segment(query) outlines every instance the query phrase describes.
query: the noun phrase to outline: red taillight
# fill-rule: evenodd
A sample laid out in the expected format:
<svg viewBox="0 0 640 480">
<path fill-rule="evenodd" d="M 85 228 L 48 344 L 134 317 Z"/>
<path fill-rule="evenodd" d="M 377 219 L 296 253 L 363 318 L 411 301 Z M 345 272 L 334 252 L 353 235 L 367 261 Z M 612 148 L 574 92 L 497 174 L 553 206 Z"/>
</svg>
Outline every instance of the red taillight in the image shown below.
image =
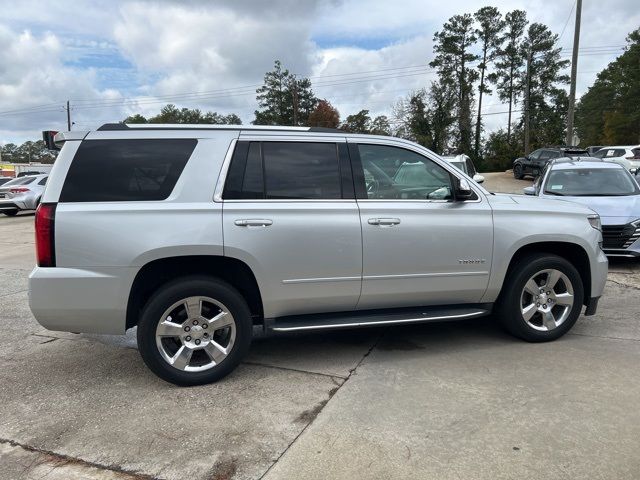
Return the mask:
<svg viewBox="0 0 640 480">
<path fill-rule="evenodd" d="M 36 245 L 37 263 L 39 267 L 55 267 L 55 236 L 54 227 L 56 204 L 45 204 L 39 205 L 36 211 L 35 221 Z"/>
<path fill-rule="evenodd" d="M 29 192 L 30 190 L 29 188 L 25 187 L 14 187 L 16 188 L 11 188 L 10 191 L 12 193 L 20 193 Z"/>
</svg>

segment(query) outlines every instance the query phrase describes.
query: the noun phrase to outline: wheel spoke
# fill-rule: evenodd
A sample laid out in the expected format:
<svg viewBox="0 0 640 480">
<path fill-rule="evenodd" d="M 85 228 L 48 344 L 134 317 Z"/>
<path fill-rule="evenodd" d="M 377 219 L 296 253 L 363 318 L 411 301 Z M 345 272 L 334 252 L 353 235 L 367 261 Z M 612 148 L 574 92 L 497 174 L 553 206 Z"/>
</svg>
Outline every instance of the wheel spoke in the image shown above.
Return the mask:
<svg viewBox="0 0 640 480">
<path fill-rule="evenodd" d="M 184 345 L 182 345 L 171 359 L 171 364 L 176 368 L 183 370 L 189 365 L 193 351 L 192 349 Z"/>
<path fill-rule="evenodd" d="M 525 291 L 534 296 L 538 294 L 539 292 L 539 287 L 532 277 L 525 285 L 524 290 L 525 288 Z"/>
<path fill-rule="evenodd" d="M 227 312 L 222 311 L 208 321 L 210 327 L 212 332 L 216 330 L 230 326 L 234 323 L 233 317 Z"/>
<path fill-rule="evenodd" d="M 201 315 L 201 300 L 197 297 L 190 297 L 185 300 L 184 305 L 188 318 L 197 317 Z"/>
<path fill-rule="evenodd" d="M 212 340 L 204 347 L 204 350 L 211 359 L 216 364 L 220 363 L 228 354 L 228 349 L 223 347 L 216 342 Z"/>
<path fill-rule="evenodd" d="M 533 303 L 523 308 L 522 309 L 522 313 L 524 320 L 528 322 L 533 316 L 536 313 L 537 309 L 535 303 Z"/>
<path fill-rule="evenodd" d="M 542 317 L 544 326 L 550 331 L 551 330 L 555 329 L 557 325 L 556 322 L 555 318 L 552 312 L 548 311 L 543 313 Z"/>
<path fill-rule="evenodd" d="M 552 289 L 553 289 L 558 281 L 561 277 L 562 273 L 557 270 L 554 269 L 549 272 L 547 276 L 547 279 L 545 287 Z"/>
<path fill-rule="evenodd" d="M 165 320 L 158 324 L 156 332 L 157 335 L 163 337 L 179 337 L 183 333 L 181 325 L 172 322 Z"/>
<path fill-rule="evenodd" d="M 558 305 L 567 306 L 572 306 L 574 302 L 574 296 L 570 293 L 567 292 L 565 293 L 556 294 L 556 301 Z"/>
</svg>

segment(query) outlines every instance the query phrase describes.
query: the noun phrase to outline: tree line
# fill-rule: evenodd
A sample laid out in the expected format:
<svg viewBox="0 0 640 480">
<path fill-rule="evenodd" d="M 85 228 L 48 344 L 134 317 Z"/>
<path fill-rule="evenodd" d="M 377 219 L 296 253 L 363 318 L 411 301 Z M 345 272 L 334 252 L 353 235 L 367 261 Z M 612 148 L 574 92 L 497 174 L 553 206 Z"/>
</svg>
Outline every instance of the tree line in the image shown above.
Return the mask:
<svg viewBox="0 0 640 480">
<path fill-rule="evenodd" d="M 263 84 L 256 91 L 257 108 L 251 123 L 258 125 L 281 125 L 338 128 L 348 132 L 393 135 L 414 141 L 440 154 L 464 153 L 471 156 L 484 171 L 508 169 L 514 159 L 535 148 L 564 144 L 568 100 L 566 86 L 569 80 L 564 72 L 570 61 L 562 58 L 558 35 L 541 23 L 530 23 L 524 10 L 514 10 L 502 14 L 496 7 L 486 6 L 474 12 L 451 16 L 434 35 L 433 58 L 429 64 L 436 78 L 420 89 L 410 92 L 390 107 L 391 115 L 372 116 L 366 107 L 344 119 L 328 99 L 315 96 L 311 79 L 293 74 L 277 59 L 272 70 L 265 73 Z M 640 28 L 628 35 L 625 52 L 599 73 L 595 82 L 577 103 L 575 123 L 581 145 L 640 144 Z M 128 123 L 167 123 L 242 124 L 239 115 L 177 107 L 169 103 L 157 115 L 147 118 L 138 113 L 123 120 Z M 26 142 L 25 146 L 5 145 L 2 149 L 4 161 L 22 161 L 26 158 L 46 157 L 37 142 Z M 500 128 L 488 133 L 484 131 L 485 117 L 497 114 L 506 119 Z M 488 94 L 501 102 L 502 111 L 487 110 L 484 100 Z"/>
</svg>

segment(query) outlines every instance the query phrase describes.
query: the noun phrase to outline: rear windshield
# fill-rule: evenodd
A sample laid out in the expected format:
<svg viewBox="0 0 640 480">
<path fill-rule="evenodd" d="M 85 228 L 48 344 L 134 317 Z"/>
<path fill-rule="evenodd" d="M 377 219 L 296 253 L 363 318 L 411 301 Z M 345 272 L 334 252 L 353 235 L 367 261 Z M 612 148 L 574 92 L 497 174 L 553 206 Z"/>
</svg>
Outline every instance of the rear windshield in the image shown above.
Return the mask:
<svg viewBox="0 0 640 480">
<path fill-rule="evenodd" d="M 636 195 L 640 193 L 636 184 L 628 172 L 622 168 L 581 168 L 579 169 L 572 169 L 552 170 L 549 174 L 544 190 L 546 194 L 564 196 L 619 196 Z"/>
<path fill-rule="evenodd" d="M 69 169 L 60 197 L 60 202 L 96 202 L 164 200 L 170 195 L 197 143 L 196 139 L 128 139 L 126 140 L 86 140 L 82 142 Z"/>
<path fill-rule="evenodd" d="M 2 185 L 5 186 L 11 186 L 26 185 L 32 183 L 36 178 L 37 177 L 32 177 L 26 176 L 24 177 L 16 178 L 7 182 Z"/>
</svg>

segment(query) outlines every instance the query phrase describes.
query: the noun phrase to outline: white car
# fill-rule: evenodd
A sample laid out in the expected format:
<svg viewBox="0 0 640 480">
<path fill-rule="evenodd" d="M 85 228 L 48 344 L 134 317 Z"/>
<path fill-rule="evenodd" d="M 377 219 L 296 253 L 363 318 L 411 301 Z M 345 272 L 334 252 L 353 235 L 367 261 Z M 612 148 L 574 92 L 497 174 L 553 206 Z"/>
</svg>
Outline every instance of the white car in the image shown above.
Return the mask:
<svg viewBox="0 0 640 480">
<path fill-rule="evenodd" d="M 640 145 L 633 146 L 610 146 L 604 147 L 597 151 L 592 156 L 617 163 L 623 166 L 634 173 L 640 170 Z"/>
<path fill-rule="evenodd" d="M 464 154 L 453 156 L 443 156 L 441 157 L 451 164 L 471 177 L 475 182 L 479 183 L 483 183 L 485 179 L 482 175 L 478 174 L 476 169 L 470 157 Z"/>
</svg>

